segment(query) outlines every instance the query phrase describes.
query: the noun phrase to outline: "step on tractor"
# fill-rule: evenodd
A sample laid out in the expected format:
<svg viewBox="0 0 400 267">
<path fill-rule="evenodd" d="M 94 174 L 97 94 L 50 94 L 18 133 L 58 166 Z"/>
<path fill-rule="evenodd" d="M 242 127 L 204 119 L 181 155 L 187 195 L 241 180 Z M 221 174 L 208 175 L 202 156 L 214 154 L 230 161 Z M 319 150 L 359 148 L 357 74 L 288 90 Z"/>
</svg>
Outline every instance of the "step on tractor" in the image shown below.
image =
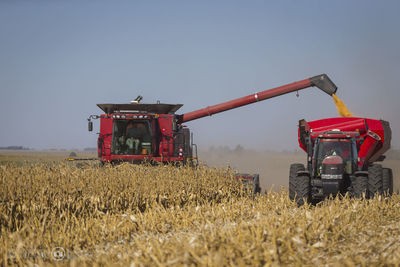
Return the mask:
<svg viewBox="0 0 400 267">
<path fill-rule="evenodd" d="M 331 96 L 338 89 L 325 73 L 313 77 L 232 100 L 183 114 L 175 114 L 183 104 L 166 104 L 158 102 L 154 104 L 148 104 L 140 103 L 143 97 L 139 96 L 128 104 L 96 104 L 105 114 L 97 115 L 91 115 L 88 119 L 88 130 L 93 131 L 93 119 L 100 119 L 100 130 L 97 143 L 98 147 L 98 156 L 102 164 L 106 163 L 127 162 L 140 163 L 145 161 L 152 162 L 172 163 L 176 164 L 197 163 L 197 147 L 193 142 L 193 136 L 184 123 L 246 105 L 296 91 L 315 86 Z M 243 175 L 244 179 L 251 176 L 254 183 L 259 183 L 258 175 Z M 259 189 L 259 184 L 253 188 Z"/>
<path fill-rule="evenodd" d="M 365 118 L 349 117 L 339 117 L 319 120 L 308 122 L 304 120 L 299 120 L 298 137 L 299 145 L 307 154 L 307 164 L 291 164 L 289 176 L 289 197 L 302 206 L 305 202 L 316 203 L 330 196 L 350 194 L 349 196 L 371 198 L 377 194 L 393 194 L 393 177 L 392 170 L 376 163 L 384 160 L 384 153 L 390 148 L 391 136 L 391 129 L 388 121 Z"/>
</svg>

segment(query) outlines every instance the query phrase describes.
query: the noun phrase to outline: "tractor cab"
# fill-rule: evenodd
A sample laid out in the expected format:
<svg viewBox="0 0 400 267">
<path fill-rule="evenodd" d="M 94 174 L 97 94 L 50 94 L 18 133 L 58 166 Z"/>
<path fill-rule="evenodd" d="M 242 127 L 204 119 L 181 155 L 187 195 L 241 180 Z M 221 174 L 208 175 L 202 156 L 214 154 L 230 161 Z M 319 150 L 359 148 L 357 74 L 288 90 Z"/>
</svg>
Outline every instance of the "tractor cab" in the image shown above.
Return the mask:
<svg viewBox="0 0 400 267">
<path fill-rule="evenodd" d="M 353 173 L 357 170 L 358 157 L 357 148 L 357 143 L 353 133 L 345 133 L 338 131 L 330 131 L 319 135 L 313 140 L 315 140 L 313 152 L 314 153 L 313 157 L 312 165 L 315 176 L 324 179 L 341 179 Z"/>
<path fill-rule="evenodd" d="M 310 152 L 310 158 L 312 159 L 309 165 L 309 172 L 314 178 L 313 196 L 319 198 L 325 195 L 340 193 L 345 193 L 351 184 L 351 177 L 357 169 L 358 158 L 356 136 L 358 132 L 342 132 L 338 130 L 332 130 L 334 131 L 318 132 L 314 132 L 310 135 L 313 141 L 313 148 Z"/>
</svg>

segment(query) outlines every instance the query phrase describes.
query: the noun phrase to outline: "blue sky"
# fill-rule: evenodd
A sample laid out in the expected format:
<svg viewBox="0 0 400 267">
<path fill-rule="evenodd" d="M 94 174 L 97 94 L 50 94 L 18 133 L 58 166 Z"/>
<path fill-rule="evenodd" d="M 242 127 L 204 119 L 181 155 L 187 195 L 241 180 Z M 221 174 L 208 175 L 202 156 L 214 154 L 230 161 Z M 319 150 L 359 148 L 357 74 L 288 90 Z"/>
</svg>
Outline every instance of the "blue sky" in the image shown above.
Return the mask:
<svg viewBox="0 0 400 267">
<path fill-rule="evenodd" d="M 100 113 L 96 103 L 126 103 L 140 94 L 144 97 L 143 102 L 181 103 L 185 105 L 176 113 L 183 113 L 326 72 L 339 88 L 337 94 L 356 116 L 389 120 L 393 132 L 392 147 L 400 148 L 400 114 L 398 77 L 400 73 L 400 34 L 399 1 L 156 1 L 22 1 L 1 0 L 0 5 L 0 126 L 0 146 L 17 145 L 40 149 L 53 148 L 80 148 L 96 146 L 96 134 L 87 132 L 87 116 Z M 333 101 L 329 96 L 314 88 L 301 91 L 299 98 L 294 93 L 187 123 L 194 132 L 196 143 L 203 148 L 220 145 L 233 147 L 239 144 L 254 149 L 292 150 L 297 148 L 297 124 L 299 119 L 311 120 L 338 116 Z"/>
</svg>

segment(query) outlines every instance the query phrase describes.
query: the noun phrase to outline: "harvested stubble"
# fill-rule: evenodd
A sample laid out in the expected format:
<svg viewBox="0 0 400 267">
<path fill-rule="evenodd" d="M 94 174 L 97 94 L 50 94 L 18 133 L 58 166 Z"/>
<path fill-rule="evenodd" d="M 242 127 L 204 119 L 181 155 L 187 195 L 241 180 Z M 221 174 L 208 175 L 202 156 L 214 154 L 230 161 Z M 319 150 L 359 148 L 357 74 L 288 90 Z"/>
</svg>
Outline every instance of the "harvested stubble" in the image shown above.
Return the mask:
<svg viewBox="0 0 400 267">
<path fill-rule="evenodd" d="M 380 196 L 370 200 L 351 199 L 347 198 L 328 200 L 315 207 L 309 206 L 298 207 L 289 200 L 286 192 L 271 193 L 251 199 L 235 181 L 230 170 L 164 166 L 154 167 L 123 164 L 115 167 L 94 168 L 90 167 L 80 169 L 63 165 L 6 165 L 0 166 L 0 225 L 1 229 L 0 260 L 2 264 L 22 264 L 37 263 L 41 265 L 59 264 L 63 265 L 102 264 L 147 266 L 158 265 L 313 265 L 317 264 L 340 265 L 362 264 L 366 265 L 395 264 L 400 262 L 400 197 L 396 195 L 389 197 Z M 63 247 L 69 254 L 61 261 L 56 262 L 48 254 L 40 256 L 37 251 L 50 251 L 55 247 Z"/>
</svg>

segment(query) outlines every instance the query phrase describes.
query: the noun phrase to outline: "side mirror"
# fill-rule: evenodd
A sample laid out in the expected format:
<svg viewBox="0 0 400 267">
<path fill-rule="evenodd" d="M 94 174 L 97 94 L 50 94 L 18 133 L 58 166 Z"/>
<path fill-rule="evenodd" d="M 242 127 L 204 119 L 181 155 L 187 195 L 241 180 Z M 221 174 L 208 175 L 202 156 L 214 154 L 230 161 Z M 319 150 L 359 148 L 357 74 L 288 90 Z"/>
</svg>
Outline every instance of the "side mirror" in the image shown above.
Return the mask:
<svg viewBox="0 0 400 267">
<path fill-rule="evenodd" d="M 89 120 L 88 123 L 88 130 L 89 132 L 93 131 L 93 122 Z"/>
</svg>

